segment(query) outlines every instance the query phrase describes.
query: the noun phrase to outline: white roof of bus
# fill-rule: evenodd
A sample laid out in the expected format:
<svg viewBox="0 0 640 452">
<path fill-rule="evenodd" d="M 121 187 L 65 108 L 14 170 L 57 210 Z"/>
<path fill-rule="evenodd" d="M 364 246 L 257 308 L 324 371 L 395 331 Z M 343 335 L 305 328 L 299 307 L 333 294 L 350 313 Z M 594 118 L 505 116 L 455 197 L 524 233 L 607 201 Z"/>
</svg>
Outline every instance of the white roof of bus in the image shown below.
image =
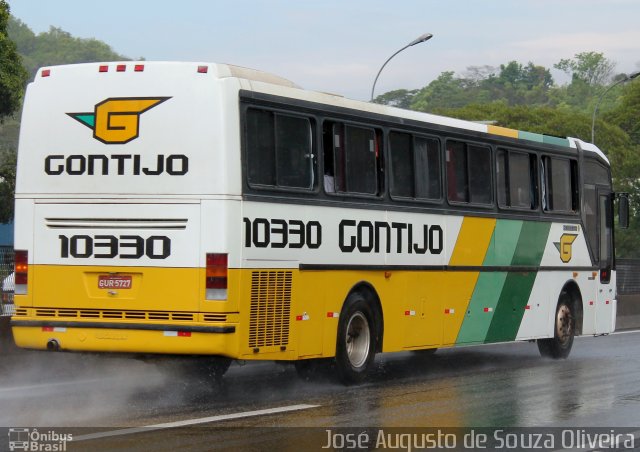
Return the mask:
<svg viewBox="0 0 640 452">
<path fill-rule="evenodd" d="M 199 62 L 175 62 L 126 61 L 120 62 L 87 63 L 46 68 L 40 70 L 62 70 L 66 72 L 80 72 L 89 71 L 94 72 L 96 67 L 107 65 L 114 68 L 119 65 L 127 65 L 162 66 L 167 70 L 173 69 L 177 72 L 182 72 L 185 68 L 206 67 L 208 72 L 217 78 L 234 78 L 247 81 L 241 86 L 263 93 L 291 97 L 302 100 L 374 113 L 445 126 L 538 142 L 551 143 L 558 145 L 576 148 L 578 142 L 583 150 L 595 153 L 608 162 L 607 156 L 593 144 L 574 138 L 565 139 L 500 127 L 485 123 L 474 122 L 410 110 L 350 99 L 334 94 L 305 90 L 289 80 L 273 74 L 254 69 L 227 64 Z"/>
</svg>

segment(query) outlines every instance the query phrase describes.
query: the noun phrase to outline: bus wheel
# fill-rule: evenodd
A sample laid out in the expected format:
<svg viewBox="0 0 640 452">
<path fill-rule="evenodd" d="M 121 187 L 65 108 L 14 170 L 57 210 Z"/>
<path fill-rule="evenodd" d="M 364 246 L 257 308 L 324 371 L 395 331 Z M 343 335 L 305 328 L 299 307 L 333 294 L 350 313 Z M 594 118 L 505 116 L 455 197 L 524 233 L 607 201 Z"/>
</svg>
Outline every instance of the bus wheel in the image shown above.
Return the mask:
<svg viewBox="0 0 640 452">
<path fill-rule="evenodd" d="M 538 339 L 537 343 L 540 354 L 545 357 L 550 357 L 554 359 L 566 359 L 570 353 L 574 339 L 576 320 L 572 303 L 570 298 L 565 293 L 561 298 L 557 306 L 555 319 L 554 334 L 554 338 L 542 339 Z"/>
<path fill-rule="evenodd" d="M 343 383 L 348 384 L 359 383 L 365 378 L 373 365 L 376 347 L 375 318 L 370 304 L 360 292 L 353 292 L 347 299 L 339 319 L 336 352 L 336 367 L 338 376 Z"/>
</svg>

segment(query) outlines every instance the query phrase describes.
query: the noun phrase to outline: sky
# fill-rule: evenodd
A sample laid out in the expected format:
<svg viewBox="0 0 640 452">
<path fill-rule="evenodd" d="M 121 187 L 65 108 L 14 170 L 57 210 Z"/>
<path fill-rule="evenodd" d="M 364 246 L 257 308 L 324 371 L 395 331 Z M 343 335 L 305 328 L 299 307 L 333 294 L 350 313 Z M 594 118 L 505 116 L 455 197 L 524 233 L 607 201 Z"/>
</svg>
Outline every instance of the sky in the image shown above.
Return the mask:
<svg viewBox="0 0 640 452">
<path fill-rule="evenodd" d="M 399 88 L 414 89 L 424 87 L 446 70 L 463 76 L 470 66 L 499 66 L 515 60 L 523 64 L 530 62 L 552 69 L 559 60 L 586 51 L 601 52 L 616 64 L 615 73 L 640 71 L 640 0 L 276 0 L 120 0 L 98 1 L 76 0 L 9 0 L 11 13 L 37 33 L 47 31 L 50 26 L 59 27 L 77 37 L 98 39 L 110 45 L 114 51 L 134 59 L 229 63 L 270 72 L 286 78 L 306 89 L 333 93 L 360 100 L 369 100 L 374 77 L 387 58 L 423 33 L 431 33 L 435 36 L 428 41 L 405 50 L 392 59 L 381 74 L 376 86 L 375 95 Z M 557 83 L 567 82 L 560 71 L 551 70 Z"/>
</svg>

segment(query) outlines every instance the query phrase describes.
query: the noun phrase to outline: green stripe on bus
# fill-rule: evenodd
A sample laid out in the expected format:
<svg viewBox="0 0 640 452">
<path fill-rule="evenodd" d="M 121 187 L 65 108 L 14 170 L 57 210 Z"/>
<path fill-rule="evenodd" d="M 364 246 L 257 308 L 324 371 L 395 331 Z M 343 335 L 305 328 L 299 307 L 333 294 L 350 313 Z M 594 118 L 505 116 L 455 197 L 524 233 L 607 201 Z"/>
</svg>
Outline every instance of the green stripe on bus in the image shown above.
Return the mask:
<svg viewBox="0 0 640 452">
<path fill-rule="evenodd" d="M 486 338 L 484 342 L 499 342 L 515 340 L 518 331 L 533 287 L 537 272 L 530 272 L 522 273 L 510 272 L 506 277 Z M 549 233 L 551 222 L 525 222 L 522 227 L 518 242 L 511 264 L 521 266 L 539 266 L 542 258 Z"/>
<path fill-rule="evenodd" d="M 456 341 L 457 344 L 468 343 L 483 343 L 486 337 L 501 293 L 507 276 L 507 272 L 481 272 L 476 285 L 463 322 Z M 523 222 L 511 220 L 497 220 L 495 228 L 483 264 L 485 266 L 507 266 L 511 264 L 515 252 Z"/>
<path fill-rule="evenodd" d="M 543 141 L 543 135 L 535 133 L 527 132 L 523 131 L 519 131 L 518 138 L 521 139 L 542 143 Z"/>
<path fill-rule="evenodd" d="M 543 143 L 547 144 L 551 144 L 560 146 L 569 147 L 570 143 L 568 139 L 556 137 L 545 135 L 543 135 Z"/>
</svg>

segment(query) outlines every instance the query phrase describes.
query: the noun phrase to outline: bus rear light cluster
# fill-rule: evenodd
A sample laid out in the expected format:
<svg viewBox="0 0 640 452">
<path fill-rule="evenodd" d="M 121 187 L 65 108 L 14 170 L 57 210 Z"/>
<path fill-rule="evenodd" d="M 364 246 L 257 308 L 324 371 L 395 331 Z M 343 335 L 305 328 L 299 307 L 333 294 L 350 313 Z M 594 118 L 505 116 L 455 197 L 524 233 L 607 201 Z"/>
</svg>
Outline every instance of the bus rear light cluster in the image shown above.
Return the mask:
<svg viewBox="0 0 640 452">
<path fill-rule="evenodd" d="M 126 72 L 128 66 L 125 64 L 117 64 L 115 67 L 116 72 Z M 134 72 L 143 72 L 145 68 L 145 64 L 135 64 L 133 67 Z M 100 65 L 98 68 L 98 72 L 103 73 L 109 72 L 110 67 L 108 66 L 110 65 Z"/>
<path fill-rule="evenodd" d="M 211 300 L 227 300 L 228 267 L 228 255 L 219 253 L 206 253 L 206 299 Z"/>
<path fill-rule="evenodd" d="M 22 250 L 15 250 L 15 284 L 14 293 L 20 295 L 27 294 L 28 274 L 28 251 Z"/>
</svg>

